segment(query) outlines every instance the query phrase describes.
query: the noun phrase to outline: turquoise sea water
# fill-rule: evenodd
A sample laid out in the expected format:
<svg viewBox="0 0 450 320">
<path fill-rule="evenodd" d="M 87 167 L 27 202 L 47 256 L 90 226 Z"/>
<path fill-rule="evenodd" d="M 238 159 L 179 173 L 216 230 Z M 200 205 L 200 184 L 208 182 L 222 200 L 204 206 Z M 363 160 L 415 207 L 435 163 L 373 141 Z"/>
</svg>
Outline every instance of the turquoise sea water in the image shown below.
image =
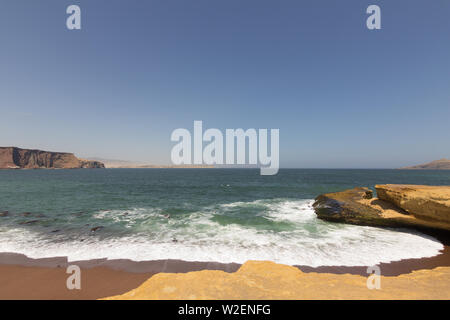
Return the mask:
<svg viewBox="0 0 450 320">
<path fill-rule="evenodd" d="M 443 246 L 434 239 L 420 234 L 394 230 L 329 223 L 317 219 L 311 207 L 314 198 L 321 193 L 343 190 L 357 186 L 372 186 L 387 183 L 450 185 L 450 171 L 355 170 L 281 169 L 277 176 L 260 176 L 257 169 L 95 169 L 91 170 L 36 170 L 0 171 L 0 211 L 10 211 L 6 216 L 0 216 L 0 252 L 18 252 L 34 257 L 68 256 L 70 260 L 97 258 L 126 258 L 135 260 L 180 259 L 194 261 L 243 262 L 249 259 L 266 259 L 289 264 L 317 266 L 322 265 L 369 265 L 396 260 L 436 255 Z"/>
</svg>

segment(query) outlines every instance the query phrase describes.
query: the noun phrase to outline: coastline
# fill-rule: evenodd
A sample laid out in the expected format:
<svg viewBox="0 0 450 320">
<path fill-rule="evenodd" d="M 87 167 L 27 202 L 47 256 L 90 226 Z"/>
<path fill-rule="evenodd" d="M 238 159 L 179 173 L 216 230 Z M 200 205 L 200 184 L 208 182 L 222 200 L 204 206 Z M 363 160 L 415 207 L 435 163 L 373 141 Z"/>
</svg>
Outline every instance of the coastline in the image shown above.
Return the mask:
<svg viewBox="0 0 450 320">
<path fill-rule="evenodd" d="M 378 264 L 381 270 L 381 274 L 385 276 L 398 276 L 420 270 L 429 270 L 438 267 L 446 267 L 450 266 L 450 236 L 446 231 L 430 230 L 425 231 L 421 230 L 424 235 L 433 237 L 443 244 L 444 247 L 437 256 L 412 259 L 406 259 Z M 367 266 L 321 266 L 317 267 L 301 266 L 296 266 L 304 272 L 307 273 L 311 272 L 341 274 L 349 274 L 367 276 Z"/>
<path fill-rule="evenodd" d="M 78 300 L 87 300 L 103 298 L 122 294 L 134 289 L 159 272 L 176 273 L 183 273 L 204 270 L 219 270 L 231 273 L 237 271 L 241 265 L 233 263 L 227 264 L 212 262 L 193 262 L 177 260 L 134 261 L 123 259 L 112 260 L 100 259 L 77 261 L 68 261 L 66 257 L 57 257 L 34 259 L 21 254 L 2 252 L 0 256 L 0 300 L 31 300 L 35 299 Z M 65 272 L 68 265 L 78 265 L 81 270 L 81 290 L 68 290 L 66 286 L 67 279 L 70 275 Z"/>
<path fill-rule="evenodd" d="M 184 273 L 205 270 L 219 270 L 229 273 L 234 273 L 242 266 L 236 263 L 196 262 L 177 260 L 134 261 L 123 259 L 112 260 L 100 259 L 68 262 L 66 257 L 57 257 L 37 259 L 33 259 L 17 253 L 0 253 L 0 299 L 96 299 L 120 295 L 138 287 L 152 276 L 160 272 L 169 273 Z M 438 239 L 445 246 L 440 254 L 429 258 L 407 259 L 386 263 L 379 264 L 382 276 L 391 277 L 396 277 L 420 270 L 430 270 L 439 267 L 450 267 L 450 236 L 444 233 L 428 234 Z M 306 274 L 312 273 L 319 274 L 343 274 L 367 276 L 367 266 L 329 266 L 313 267 L 296 265 L 296 267 Z M 66 281 L 70 275 L 65 272 L 68 265 L 78 265 L 81 269 L 82 278 L 81 290 L 67 290 Z"/>
<path fill-rule="evenodd" d="M 368 278 L 368 268 L 374 265 L 345 266 L 336 264 L 365 263 L 346 259 L 335 260 L 330 263 L 337 265 L 313 267 L 305 265 L 296 265 L 290 266 L 267 261 L 246 261 L 244 264 L 194 261 L 185 261 L 191 259 L 211 259 L 215 256 L 207 253 L 200 257 L 172 255 L 186 260 L 169 259 L 144 261 L 135 261 L 128 259 L 95 259 L 75 261 L 68 261 L 68 257 L 60 256 L 46 258 L 34 259 L 19 253 L 9 252 L 0 252 L 0 299 L 98 299 L 112 297 L 119 297 L 148 282 L 155 283 L 166 276 L 169 282 L 175 279 L 187 279 L 207 274 L 211 282 L 204 283 L 202 288 L 210 289 L 218 280 L 228 284 L 229 279 L 241 279 L 242 274 L 252 277 L 262 273 L 264 279 L 276 286 L 287 280 L 282 276 L 276 277 L 269 272 L 284 270 L 292 273 L 294 278 L 302 283 L 303 274 L 308 280 L 311 288 L 325 278 L 332 282 L 320 284 L 334 286 L 345 289 L 345 279 L 349 279 L 359 286 Z M 422 285 L 429 286 L 428 280 L 435 276 L 439 277 L 447 286 L 450 273 L 450 235 L 447 230 L 414 227 L 406 228 L 393 228 L 389 225 L 379 228 L 393 231 L 393 239 L 387 245 L 370 247 L 371 244 L 377 244 L 377 237 L 365 238 L 363 242 L 357 240 L 358 245 L 341 257 L 355 257 L 359 254 L 367 253 L 374 257 L 371 261 L 387 261 L 382 259 L 383 253 L 389 245 L 394 246 L 405 235 L 419 231 L 422 239 L 431 242 L 436 246 L 434 251 L 427 254 L 436 254 L 441 247 L 435 240 L 442 244 L 442 248 L 437 255 L 430 257 L 406 259 L 385 263 L 377 264 L 383 277 L 390 281 L 401 283 L 406 279 L 417 281 Z M 71 276 L 65 271 L 69 265 L 76 265 L 81 268 L 81 290 L 69 290 L 66 286 L 67 279 Z M 421 246 L 409 242 L 395 255 L 391 255 L 390 258 L 427 256 L 421 253 L 413 254 Z M 311 261 L 299 259 L 298 255 L 302 252 L 290 248 L 286 255 L 293 253 L 295 257 L 292 261 Z M 301 292 L 295 291 L 291 298 L 305 298 Z M 295 246 L 301 245 L 302 237 L 293 237 Z M 334 247 L 326 247 L 325 254 L 333 253 Z M 125 257 L 124 251 L 120 249 L 116 257 Z M 235 261 L 243 262 L 248 259 L 248 254 Z M 189 292 L 194 288 L 186 284 L 185 292 Z M 67 249 L 55 252 L 65 254 L 71 252 Z M 249 265 L 257 268 L 247 274 Z M 423 284 L 419 277 L 427 278 Z M 312 259 L 315 263 L 320 264 L 320 260 Z M 151 251 L 153 246 L 141 252 Z M 2 216 L 8 216 L 9 212 L 5 211 Z M 440 289 L 446 291 L 448 287 L 441 287 Z M 157 257 L 165 257 L 169 255 L 163 254 Z M 338 299 L 345 297 L 337 294 Z M 416 292 L 412 290 L 412 298 Z M 22 243 L 27 246 L 29 241 Z M 352 288 L 347 288 L 353 293 Z M 406 290 L 403 294 L 407 297 Z M 204 280 L 201 276 L 198 280 Z"/>
</svg>

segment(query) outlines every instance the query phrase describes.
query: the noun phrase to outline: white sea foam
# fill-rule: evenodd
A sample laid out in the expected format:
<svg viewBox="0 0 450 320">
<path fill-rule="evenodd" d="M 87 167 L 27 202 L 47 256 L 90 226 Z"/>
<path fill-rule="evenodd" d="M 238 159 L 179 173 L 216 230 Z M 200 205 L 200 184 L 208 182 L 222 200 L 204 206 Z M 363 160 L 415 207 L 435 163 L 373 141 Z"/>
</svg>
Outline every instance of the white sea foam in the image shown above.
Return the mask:
<svg viewBox="0 0 450 320">
<path fill-rule="evenodd" d="M 0 229 L 0 252 L 13 252 L 22 253 L 33 258 L 67 256 L 72 261 L 98 258 L 142 260 L 176 259 L 191 261 L 213 261 L 227 263 L 233 262 L 242 263 L 248 260 L 270 260 L 281 263 L 293 265 L 323 266 L 330 265 L 355 266 L 365 266 L 404 259 L 436 256 L 444 246 L 437 240 L 419 233 L 403 232 L 395 230 L 330 223 L 318 220 L 311 206 L 312 200 L 301 200 L 297 201 L 276 199 L 247 202 L 238 202 L 210 207 L 192 213 L 184 219 L 167 219 L 160 210 L 139 208 L 123 211 L 101 211 L 94 216 L 100 221 L 106 219 L 132 227 L 136 233 L 132 236 L 99 238 L 98 236 L 85 236 L 84 241 L 64 239 L 63 235 L 51 236 L 19 228 L 4 230 Z M 278 231 L 233 223 L 222 224 L 213 219 L 225 211 L 246 207 L 261 208 L 261 216 L 270 221 L 287 224 L 289 228 Z"/>
</svg>

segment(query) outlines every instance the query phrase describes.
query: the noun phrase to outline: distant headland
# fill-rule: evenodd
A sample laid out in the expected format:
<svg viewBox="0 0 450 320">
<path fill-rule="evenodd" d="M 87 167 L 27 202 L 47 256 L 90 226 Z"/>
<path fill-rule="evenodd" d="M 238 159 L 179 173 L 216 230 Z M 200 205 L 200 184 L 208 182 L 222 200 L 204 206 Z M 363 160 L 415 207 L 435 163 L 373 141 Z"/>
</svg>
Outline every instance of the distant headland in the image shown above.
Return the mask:
<svg viewBox="0 0 450 320">
<path fill-rule="evenodd" d="M 111 160 L 95 158 L 81 159 L 76 157 L 73 153 L 44 151 L 36 149 L 24 149 L 16 147 L 0 147 L 0 169 L 66 169 L 89 168 L 215 168 L 211 165 L 157 165 L 142 163 L 120 160 Z"/>
<path fill-rule="evenodd" d="M 65 169 L 88 168 L 105 168 L 105 165 L 101 162 L 82 159 L 77 158 L 74 154 L 62 152 L 52 152 L 39 150 L 23 149 L 15 147 L 0 147 L 0 169 Z"/>
<path fill-rule="evenodd" d="M 428 163 L 413 166 L 403 167 L 399 169 L 405 169 L 409 170 L 416 169 L 428 169 L 433 170 L 431 169 L 438 170 L 450 170 L 450 159 L 446 159 L 444 158 L 442 159 L 433 161 Z"/>
</svg>

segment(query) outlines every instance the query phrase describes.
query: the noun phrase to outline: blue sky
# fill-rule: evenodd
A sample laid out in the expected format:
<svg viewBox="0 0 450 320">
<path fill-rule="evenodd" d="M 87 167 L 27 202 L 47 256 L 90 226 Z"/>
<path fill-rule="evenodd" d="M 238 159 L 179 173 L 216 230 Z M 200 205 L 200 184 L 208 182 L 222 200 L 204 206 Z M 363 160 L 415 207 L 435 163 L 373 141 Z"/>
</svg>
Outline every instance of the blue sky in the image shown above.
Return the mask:
<svg viewBox="0 0 450 320">
<path fill-rule="evenodd" d="M 171 132 L 178 127 L 192 129 L 194 120 L 203 120 L 204 128 L 280 128 L 280 162 L 282 167 L 373 168 L 398 167 L 450 156 L 450 2 L 445 0 L 398 1 L 202 0 L 107 0 L 85 1 L 45 0 L 39 1 L 11 0 L 2 2 L 0 15 L 0 146 L 10 145 L 58 151 L 69 151 L 83 157 L 91 156 L 149 162 L 161 164 L 170 162 Z M 80 5 L 82 12 L 82 31 L 69 31 L 66 27 L 66 7 L 72 4 Z M 382 29 L 373 31 L 366 29 L 366 9 L 371 3 L 381 6 Z"/>
</svg>

